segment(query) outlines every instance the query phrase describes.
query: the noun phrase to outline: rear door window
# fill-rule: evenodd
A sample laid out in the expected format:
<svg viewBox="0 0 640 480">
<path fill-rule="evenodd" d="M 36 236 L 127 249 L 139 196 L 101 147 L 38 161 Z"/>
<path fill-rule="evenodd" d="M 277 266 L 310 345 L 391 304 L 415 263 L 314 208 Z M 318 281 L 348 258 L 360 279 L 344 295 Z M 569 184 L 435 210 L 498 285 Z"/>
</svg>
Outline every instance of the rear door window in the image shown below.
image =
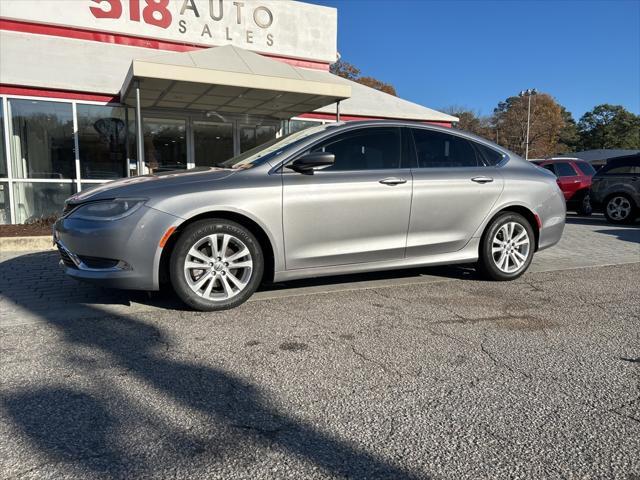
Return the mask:
<svg viewBox="0 0 640 480">
<path fill-rule="evenodd" d="M 473 167 L 484 165 L 480 160 L 470 141 L 458 136 L 432 130 L 412 128 L 411 130 L 413 134 L 416 151 L 418 168 L 450 168 Z"/>
<path fill-rule="evenodd" d="M 584 175 L 593 176 L 596 172 L 596 171 L 592 165 L 586 162 L 576 162 L 576 164 L 581 171 Z"/>
<path fill-rule="evenodd" d="M 559 177 L 572 176 L 577 176 L 578 174 L 575 170 L 571 164 L 564 162 L 560 162 L 555 164 L 556 172 Z"/>
<path fill-rule="evenodd" d="M 493 149 L 481 144 L 474 142 L 473 145 L 478 151 L 483 160 L 485 165 L 490 166 L 495 166 L 499 164 L 505 157 L 503 154 Z"/>
<path fill-rule="evenodd" d="M 636 175 L 640 173 L 640 167 L 635 166 L 631 165 L 623 165 L 621 166 L 613 167 L 605 172 L 608 175 Z"/>
</svg>

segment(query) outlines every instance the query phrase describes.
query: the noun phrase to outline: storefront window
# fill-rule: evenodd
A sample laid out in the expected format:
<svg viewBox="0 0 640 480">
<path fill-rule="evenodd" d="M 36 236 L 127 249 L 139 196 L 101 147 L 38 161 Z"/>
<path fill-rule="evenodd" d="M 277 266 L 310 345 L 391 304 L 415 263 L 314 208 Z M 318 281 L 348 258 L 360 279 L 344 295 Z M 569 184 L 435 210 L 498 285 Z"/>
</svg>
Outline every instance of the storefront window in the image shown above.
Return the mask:
<svg viewBox="0 0 640 480">
<path fill-rule="evenodd" d="M 240 125 L 240 139 L 241 153 L 251 149 L 268 141 L 276 137 L 277 127 L 271 125 L 267 126 L 254 126 Z"/>
<path fill-rule="evenodd" d="M 5 150 L 4 127 L 4 118 L 3 99 L 0 99 L 0 177 L 7 177 L 7 158 Z M 0 224 L 2 223 L 0 218 Z M 7 207 L 8 209 L 8 202 Z"/>
<path fill-rule="evenodd" d="M 15 178 L 61 179 L 66 178 L 75 178 L 75 161 L 72 106 L 68 103 L 10 99 L 9 104 L 9 109 L 11 113 L 11 123 L 12 173 Z"/>
<path fill-rule="evenodd" d="M 81 177 L 87 179 L 113 179 L 126 176 L 127 160 L 127 128 L 125 111 L 124 107 L 119 107 L 88 105 L 77 105 L 79 152 L 80 159 Z"/>
<path fill-rule="evenodd" d="M 74 183 L 69 183 L 41 182 L 37 183 L 33 182 L 16 182 L 13 184 L 14 192 L 14 201 L 17 223 L 30 223 L 44 219 L 51 219 L 60 215 L 62 211 L 65 199 L 74 194 Z"/>
<path fill-rule="evenodd" d="M 193 127 L 195 162 L 195 166 L 215 166 L 228 159 L 234 157 L 233 136 L 233 124 L 193 121 Z"/>
<path fill-rule="evenodd" d="M 183 169 L 187 169 L 186 126 L 186 121 L 182 119 L 158 118 L 145 117 L 143 120 L 144 132 L 144 145 L 145 161 L 150 172 L 156 172 Z"/>
<path fill-rule="evenodd" d="M 9 191 L 8 182 L 0 182 L 0 225 L 6 224 L 10 224 L 10 214 Z"/>
</svg>

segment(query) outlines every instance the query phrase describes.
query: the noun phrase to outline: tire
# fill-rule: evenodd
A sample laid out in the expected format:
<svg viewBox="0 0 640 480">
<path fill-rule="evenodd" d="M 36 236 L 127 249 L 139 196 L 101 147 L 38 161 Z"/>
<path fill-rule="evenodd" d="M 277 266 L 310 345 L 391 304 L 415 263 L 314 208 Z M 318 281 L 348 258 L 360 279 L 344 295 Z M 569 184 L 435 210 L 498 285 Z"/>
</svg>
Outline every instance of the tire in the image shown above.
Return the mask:
<svg viewBox="0 0 640 480">
<path fill-rule="evenodd" d="M 237 223 L 221 219 L 207 219 L 190 224 L 180 235 L 171 253 L 170 262 L 170 279 L 175 292 L 184 303 L 194 309 L 202 311 L 218 311 L 233 308 L 243 303 L 255 292 L 261 281 L 264 269 L 264 259 L 262 250 L 256 238 L 249 230 Z M 215 251 L 213 246 L 215 240 Z"/>
<path fill-rule="evenodd" d="M 481 241 L 478 265 L 480 273 L 486 278 L 498 281 L 514 280 L 522 275 L 530 266 L 535 248 L 535 237 L 533 229 L 529 222 L 522 215 L 512 212 L 505 212 L 497 217 L 489 224 L 484 233 Z M 506 242 L 503 247 L 499 242 Z M 518 239 L 517 243 L 513 243 L 514 239 Z"/>
<path fill-rule="evenodd" d="M 578 205 L 577 212 L 581 215 L 585 216 L 589 216 L 593 214 L 593 209 L 590 200 L 590 196 L 588 192 L 583 194 L 580 200 Z"/>
<path fill-rule="evenodd" d="M 608 197 L 604 203 L 604 214 L 608 222 L 614 224 L 631 224 L 635 219 L 637 214 L 637 210 L 632 199 L 628 195 L 620 193 L 621 194 L 613 194 Z"/>
</svg>

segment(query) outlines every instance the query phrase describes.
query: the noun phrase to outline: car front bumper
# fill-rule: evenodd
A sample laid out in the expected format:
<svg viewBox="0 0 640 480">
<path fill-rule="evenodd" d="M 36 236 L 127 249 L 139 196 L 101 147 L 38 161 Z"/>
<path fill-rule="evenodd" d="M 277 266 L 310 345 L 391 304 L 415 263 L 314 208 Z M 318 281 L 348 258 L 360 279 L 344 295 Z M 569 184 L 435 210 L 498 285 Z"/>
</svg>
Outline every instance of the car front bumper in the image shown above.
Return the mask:
<svg viewBox="0 0 640 480">
<path fill-rule="evenodd" d="M 95 283 L 105 287 L 140 290 L 159 290 L 159 268 L 162 249 L 158 244 L 169 228 L 177 226 L 183 220 L 174 216 L 149 207 L 144 206 L 131 215 L 119 220 L 111 221 L 92 221 L 67 217 L 59 219 L 55 224 L 53 230 L 54 241 L 61 255 L 61 262 L 66 274 L 79 280 Z"/>
</svg>

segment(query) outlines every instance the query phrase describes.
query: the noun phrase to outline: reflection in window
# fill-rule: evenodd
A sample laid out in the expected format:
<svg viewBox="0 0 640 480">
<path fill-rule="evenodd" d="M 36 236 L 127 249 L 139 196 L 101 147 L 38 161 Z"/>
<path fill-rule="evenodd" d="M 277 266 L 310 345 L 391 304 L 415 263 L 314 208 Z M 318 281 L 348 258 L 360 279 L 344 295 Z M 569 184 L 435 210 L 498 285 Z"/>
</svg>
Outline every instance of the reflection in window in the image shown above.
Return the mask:
<svg viewBox="0 0 640 480">
<path fill-rule="evenodd" d="M 142 123 L 144 128 L 144 146 L 145 160 L 150 172 L 157 172 L 183 169 L 187 169 L 187 153 L 185 133 L 186 129 L 185 120 L 164 118 L 144 118 Z"/>
<path fill-rule="evenodd" d="M 30 223 L 42 219 L 47 219 L 59 216 L 62 211 L 65 199 L 74 193 L 74 183 L 60 183 L 48 182 L 44 183 L 24 182 L 17 182 L 13 184 L 14 192 L 14 201 L 17 223 Z"/>
<path fill-rule="evenodd" d="M 4 126 L 4 118 L 3 99 L 0 98 L 0 177 L 7 177 L 7 157 L 5 154 Z M 0 218 L 0 224 L 2 224 L 1 217 Z M 7 207 L 8 209 L 8 202 Z M 1 210 L 0 213 L 1 216 Z"/>
<path fill-rule="evenodd" d="M 260 126 L 250 126 L 242 125 L 240 128 L 240 141 L 241 153 L 244 152 L 275 138 L 277 131 L 277 127 L 272 125 Z"/>
<path fill-rule="evenodd" d="M 233 141 L 233 128 L 232 124 L 195 121 L 193 127 L 195 158 L 195 166 L 216 166 L 228 159 L 232 158 L 234 154 Z"/>
<path fill-rule="evenodd" d="M 97 106 L 93 105 L 82 105 L 77 105 L 79 147 L 81 174 L 82 178 L 93 179 L 113 179 L 126 176 L 127 160 L 127 127 L 124 107 Z"/>
<path fill-rule="evenodd" d="M 9 104 L 11 115 L 11 139 L 13 176 L 17 178 L 75 178 L 75 161 L 72 108 L 71 104 L 57 102 L 10 99 Z"/>
<path fill-rule="evenodd" d="M 9 191 L 8 182 L 0 182 L 0 225 L 6 224 L 10 224 L 10 214 Z"/>
</svg>

